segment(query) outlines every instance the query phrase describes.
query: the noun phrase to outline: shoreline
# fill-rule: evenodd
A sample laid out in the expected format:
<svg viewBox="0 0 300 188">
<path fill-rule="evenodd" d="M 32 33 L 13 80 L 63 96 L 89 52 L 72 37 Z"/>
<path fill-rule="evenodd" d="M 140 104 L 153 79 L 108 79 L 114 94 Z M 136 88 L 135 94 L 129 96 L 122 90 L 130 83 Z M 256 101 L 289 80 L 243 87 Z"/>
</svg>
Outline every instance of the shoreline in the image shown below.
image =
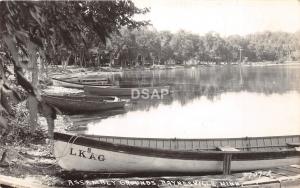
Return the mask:
<svg viewBox="0 0 300 188">
<path fill-rule="evenodd" d="M 185 65 L 176 65 L 160 65 L 148 66 L 124 67 L 126 68 L 118 67 L 100 67 L 96 68 L 86 67 L 79 67 L 71 65 L 66 69 L 62 69 L 64 68 L 60 65 L 55 68 L 60 70 L 59 71 L 55 70 L 54 71 L 50 70 L 50 72 L 54 72 L 49 74 L 50 77 L 61 78 L 63 78 L 69 75 L 71 75 L 74 77 L 84 76 L 93 77 L 106 77 L 107 75 L 114 74 L 121 74 L 125 72 L 136 71 L 146 71 L 169 70 L 174 70 L 186 68 L 199 67 L 214 67 L 233 66 L 237 66 L 241 65 L 243 67 L 257 67 L 280 66 L 287 66 L 300 65 L 300 61 L 287 61 L 282 63 L 270 62 L 254 62 L 240 63 L 242 64 L 236 63 L 223 63 L 219 64 L 213 63 L 204 63 Z"/>
</svg>

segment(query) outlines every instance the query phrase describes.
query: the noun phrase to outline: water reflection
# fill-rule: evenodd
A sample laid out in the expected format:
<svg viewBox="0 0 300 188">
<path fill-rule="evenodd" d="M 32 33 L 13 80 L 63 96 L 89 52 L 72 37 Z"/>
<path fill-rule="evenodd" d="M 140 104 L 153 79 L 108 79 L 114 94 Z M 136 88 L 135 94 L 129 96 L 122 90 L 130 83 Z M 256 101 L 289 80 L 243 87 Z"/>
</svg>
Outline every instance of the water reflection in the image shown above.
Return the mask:
<svg viewBox="0 0 300 188">
<path fill-rule="evenodd" d="M 162 100 L 139 100 L 131 101 L 130 106 L 127 107 L 125 114 L 102 118 L 89 123 L 87 133 L 92 134 L 123 136 L 150 137 L 184 137 L 189 138 L 262 136 L 293 134 L 300 134 L 300 65 L 288 66 L 252 67 L 229 66 L 203 67 L 186 69 L 154 71 L 134 72 L 125 72 L 118 76 L 114 75 L 112 79 L 119 81 L 120 85 L 127 83 L 123 86 L 128 88 L 128 83 L 140 86 L 172 85 L 174 93 Z"/>
<path fill-rule="evenodd" d="M 283 93 L 294 90 L 300 91 L 300 65 L 286 66 L 277 65 L 277 66 L 262 67 L 230 66 L 200 67 L 187 69 L 150 71 L 138 72 L 126 72 L 118 76 L 114 76 L 111 79 L 119 81 L 121 87 L 155 86 L 162 85 L 171 85 L 174 92 L 171 99 L 177 101 L 183 105 L 191 100 L 200 96 L 205 96 L 210 99 L 214 98 L 225 92 L 242 92 L 240 91 L 254 92 L 268 94 L 279 93 Z M 153 105 L 144 101 L 143 105 L 138 106 L 132 110 L 135 110 L 147 109 Z M 170 104 L 170 100 L 165 100 L 162 102 Z"/>
<path fill-rule="evenodd" d="M 290 92 L 283 94 L 274 94 L 266 95 L 257 93 L 243 92 L 238 93 L 234 92 L 228 92 L 220 95 L 218 99 L 211 100 L 206 97 L 202 97 L 194 99 L 189 103 L 183 106 L 176 101 L 170 105 L 161 105 L 148 111 L 141 110 L 129 112 L 122 116 L 117 116 L 106 119 L 96 123 L 90 123 L 88 129 L 89 134 L 111 135 L 122 136 L 145 137 L 178 137 L 193 138 L 234 137 L 257 136 L 269 136 L 291 134 L 300 134 L 300 94 L 296 92 Z"/>
</svg>

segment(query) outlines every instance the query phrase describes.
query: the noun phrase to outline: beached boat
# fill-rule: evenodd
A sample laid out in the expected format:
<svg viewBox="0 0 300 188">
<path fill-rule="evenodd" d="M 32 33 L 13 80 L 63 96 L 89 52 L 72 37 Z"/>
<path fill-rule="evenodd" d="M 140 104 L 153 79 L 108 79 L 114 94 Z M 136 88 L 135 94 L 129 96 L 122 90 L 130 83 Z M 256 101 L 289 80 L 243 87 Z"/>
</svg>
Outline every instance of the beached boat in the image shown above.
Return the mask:
<svg viewBox="0 0 300 188">
<path fill-rule="evenodd" d="M 238 171 L 243 171 L 269 168 L 300 163 L 300 135 L 286 136 L 262 137 L 231 138 L 219 139 L 180 139 L 142 138 L 119 137 L 84 135 L 78 136 L 59 133 L 54 133 L 54 155 L 58 160 L 58 164 L 65 170 L 120 173 L 150 173 L 154 172 L 171 173 L 190 173 L 213 172 L 221 172 L 225 170 Z"/>
<path fill-rule="evenodd" d="M 151 96 L 154 95 L 166 95 L 170 94 L 170 87 L 168 86 L 147 87 L 135 88 L 125 88 L 109 87 L 103 88 L 105 87 L 89 86 L 85 86 L 84 89 L 85 92 L 89 94 L 97 95 L 102 96 L 124 96 L 143 95 L 147 95 L 147 94 Z"/>
<path fill-rule="evenodd" d="M 79 78 L 73 79 L 64 79 L 52 78 L 53 84 L 54 85 L 69 88 L 83 89 L 85 85 L 86 86 L 99 86 L 108 87 L 113 85 L 109 83 L 108 80 L 100 79 L 101 80 L 89 79 L 77 79 Z"/>
<path fill-rule="evenodd" d="M 94 96 L 64 95 L 42 95 L 43 99 L 48 103 L 56 107 L 63 112 L 68 113 L 74 114 L 77 113 L 83 113 L 99 111 L 113 109 L 119 108 L 123 108 L 125 104 L 125 101 L 121 101 L 119 98 L 115 97 L 104 97 Z"/>
<path fill-rule="evenodd" d="M 67 78 L 64 80 L 71 81 L 80 83 L 89 84 L 106 84 L 110 81 L 109 80 L 108 78 L 94 77 L 74 77 L 72 78 Z"/>
</svg>

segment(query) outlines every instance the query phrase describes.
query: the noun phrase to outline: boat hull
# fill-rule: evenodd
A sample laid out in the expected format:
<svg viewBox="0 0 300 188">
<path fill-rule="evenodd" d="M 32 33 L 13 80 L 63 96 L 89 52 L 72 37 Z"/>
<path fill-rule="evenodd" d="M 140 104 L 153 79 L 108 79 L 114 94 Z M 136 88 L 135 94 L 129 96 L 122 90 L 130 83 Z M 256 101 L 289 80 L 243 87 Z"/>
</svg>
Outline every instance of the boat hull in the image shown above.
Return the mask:
<svg viewBox="0 0 300 188">
<path fill-rule="evenodd" d="M 65 137 L 64 139 L 60 139 L 56 136 L 54 147 L 54 154 L 58 160 L 58 164 L 64 169 L 70 171 L 74 170 L 79 171 L 105 172 L 122 173 L 150 173 L 155 172 L 190 173 L 213 172 L 222 172 L 224 155 L 229 153 L 227 152 L 187 152 L 183 153 L 178 151 L 172 151 L 166 154 L 162 151 L 156 151 L 151 150 L 139 151 L 135 148 L 128 149 L 121 146 L 107 144 L 102 142 L 91 144 L 85 139 L 74 137 Z M 296 164 L 300 164 L 300 155 L 298 151 L 287 151 L 283 152 L 278 152 L 270 154 L 258 152 L 257 156 L 250 153 L 244 152 L 238 154 L 232 153 L 231 171 L 243 171 L 260 169 L 264 169 L 281 166 Z"/>
<path fill-rule="evenodd" d="M 58 86 L 69 88 L 78 89 L 82 89 L 86 86 L 90 86 L 107 87 L 111 86 L 111 84 L 108 84 L 107 81 L 102 81 L 91 83 L 92 82 L 84 83 L 84 82 L 82 83 L 73 81 L 69 81 L 58 79 L 56 79 L 52 78 L 53 84 L 53 85 Z"/>
<path fill-rule="evenodd" d="M 150 95 L 159 94 L 166 94 L 166 95 L 170 93 L 170 88 L 169 86 L 155 87 L 134 88 L 111 88 L 113 87 L 106 88 L 94 86 L 85 86 L 84 89 L 85 92 L 89 94 L 97 95 L 102 96 L 132 96 L 138 94 L 142 94 L 146 93 Z"/>
<path fill-rule="evenodd" d="M 123 108 L 125 104 L 125 101 L 105 101 L 100 98 L 98 99 L 94 97 L 91 97 L 86 99 L 79 97 L 57 97 L 44 95 L 43 98 L 47 103 L 56 107 L 63 112 L 73 114 L 80 113 L 84 113 L 100 111 L 114 109 L 119 108 Z"/>
</svg>

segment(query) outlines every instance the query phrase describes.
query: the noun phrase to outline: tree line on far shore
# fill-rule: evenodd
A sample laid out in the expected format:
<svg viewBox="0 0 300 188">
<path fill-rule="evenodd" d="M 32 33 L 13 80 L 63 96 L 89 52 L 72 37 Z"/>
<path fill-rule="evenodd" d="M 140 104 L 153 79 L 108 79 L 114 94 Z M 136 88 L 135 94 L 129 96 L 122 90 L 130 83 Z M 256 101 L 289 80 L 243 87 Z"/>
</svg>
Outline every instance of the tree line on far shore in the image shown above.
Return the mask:
<svg viewBox="0 0 300 188">
<path fill-rule="evenodd" d="M 202 36 L 181 30 L 174 34 L 168 31 L 163 31 L 159 32 L 153 29 L 148 29 L 144 28 L 139 30 L 131 30 L 125 29 L 121 30 L 121 36 L 116 35 L 112 36 L 110 41 L 102 51 L 106 50 L 109 58 L 119 60 L 118 64 L 125 64 L 121 62 L 124 61 L 131 65 L 136 65 L 137 63 L 160 64 L 176 63 L 177 64 L 207 62 L 221 63 L 222 62 L 229 63 L 242 61 L 245 62 L 254 62 L 275 61 L 279 63 L 286 61 L 294 61 L 300 59 L 300 31 L 295 33 L 277 32 L 271 32 L 267 31 L 259 33 L 250 34 L 245 36 L 234 35 L 225 37 L 221 37 L 217 32 L 210 32 Z"/>
<path fill-rule="evenodd" d="M 233 35 L 225 37 L 221 37 L 217 32 L 210 32 L 204 35 L 195 34 L 181 30 L 176 33 L 172 33 L 168 31 L 158 31 L 154 29 L 145 28 L 132 30 L 123 28 L 119 34 L 112 35 L 106 45 L 101 44 L 94 40 L 90 40 L 89 46 L 90 48 L 82 59 L 86 59 L 90 60 L 84 63 L 87 66 L 107 65 L 109 64 L 117 66 L 127 66 L 146 65 L 161 64 L 210 63 L 210 62 L 218 64 L 223 62 L 227 63 L 248 62 L 261 62 L 270 61 L 280 63 L 287 61 L 295 61 L 300 60 L 300 31 L 295 33 L 277 32 L 272 32 L 268 31 L 246 35 L 246 36 Z M 75 64 L 71 62 L 70 64 Z"/>
</svg>

